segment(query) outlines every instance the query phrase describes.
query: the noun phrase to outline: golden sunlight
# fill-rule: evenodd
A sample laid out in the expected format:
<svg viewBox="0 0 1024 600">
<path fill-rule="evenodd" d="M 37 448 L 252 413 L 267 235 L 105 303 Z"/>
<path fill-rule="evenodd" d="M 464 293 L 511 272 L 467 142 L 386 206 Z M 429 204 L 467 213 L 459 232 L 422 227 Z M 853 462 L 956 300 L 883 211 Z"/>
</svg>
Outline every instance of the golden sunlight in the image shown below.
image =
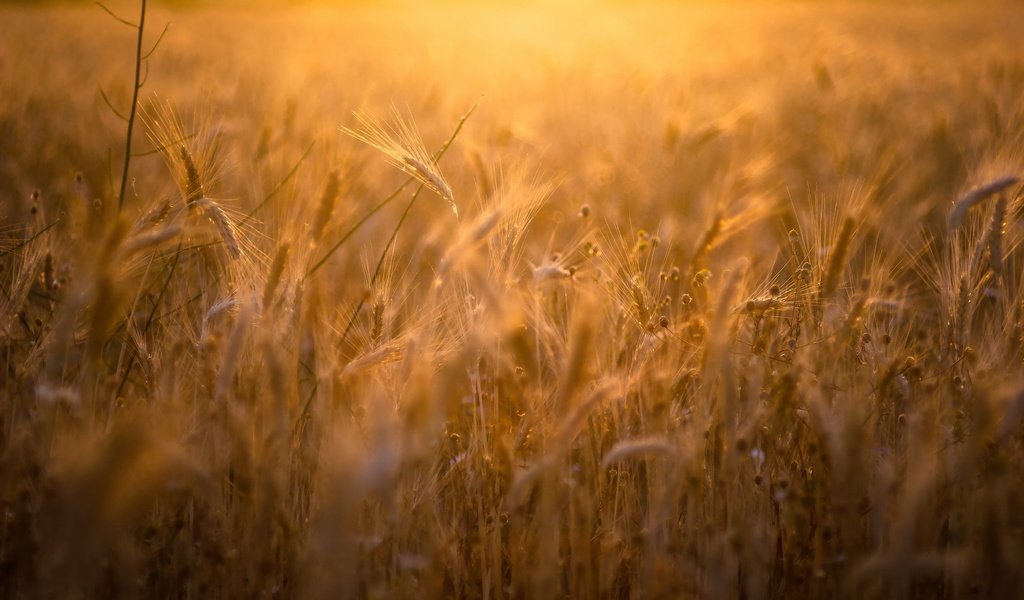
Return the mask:
<svg viewBox="0 0 1024 600">
<path fill-rule="evenodd" d="M 1012 598 L 1024 584 L 1024 290 L 1024 6 L 1000 2 L 500 0 L 113 1 L 0 3 L 0 597 L 347 598 Z"/>
</svg>

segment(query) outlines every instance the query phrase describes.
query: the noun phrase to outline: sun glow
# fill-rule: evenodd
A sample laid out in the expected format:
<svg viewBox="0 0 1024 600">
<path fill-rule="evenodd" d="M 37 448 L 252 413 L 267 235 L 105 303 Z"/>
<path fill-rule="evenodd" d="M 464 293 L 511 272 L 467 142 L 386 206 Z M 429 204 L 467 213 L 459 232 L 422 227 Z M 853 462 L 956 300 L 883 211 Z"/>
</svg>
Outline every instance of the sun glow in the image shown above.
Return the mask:
<svg viewBox="0 0 1024 600">
<path fill-rule="evenodd" d="M 1022 590 L 1024 464 L 1024 92 L 1023 7 L 992 3 L 355 1 L 142 3 L 119 0 L 106 4 L 0 5 L 0 598 L 75 597 L 236 598 L 1012 598 Z"/>
</svg>

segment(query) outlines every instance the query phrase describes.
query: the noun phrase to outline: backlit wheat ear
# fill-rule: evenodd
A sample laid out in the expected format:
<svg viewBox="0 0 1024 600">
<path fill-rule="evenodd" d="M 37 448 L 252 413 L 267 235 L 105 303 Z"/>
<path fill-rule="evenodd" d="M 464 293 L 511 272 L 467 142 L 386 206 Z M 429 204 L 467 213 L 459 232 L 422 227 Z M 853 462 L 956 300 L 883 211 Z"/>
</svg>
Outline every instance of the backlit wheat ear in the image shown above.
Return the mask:
<svg viewBox="0 0 1024 600">
<path fill-rule="evenodd" d="M 139 234 L 163 221 L 170 213 L 171 207 L 170 201 L 165 200 L 145 213 L 138 219 L 132 227 L 130 234 L 133 236 Z"/>
<path fill-rule="evenodd" d="M 187 129 L 178 111 L 172 103 L 156 100 L 141 109 L 141 115 L 147 128 L 151 143 L 162 156 L 174 179 L 185 206 L 190 206 L 196 201 L 209 195 L 211 187 L 216 183 L 222 168 L 212 125 L 208 116 L 197 113 L 192 116 L 190 125 Z"/>
<path fill-rule="evenodd" d="M 987 199 L 1019 183 L 1021 178 L 1014 176 L 1005 176 L 975 189 L 956 201 L 948 219 L 949 230 L 958 228 L 963 222 L 970 209 Z"/>
<path fill-rule="evenodd" d="M 198 200 L 205 196 L 205 190 L 197 168 L 190 152 L 185 146 L 181 146 L 179 150 L 179 155 L 183 165 L 186 177 L 185 198 L 186 205 L 191 205 Z"/>
<path fill-rule="evenodd" d="M 675 452 L 674 446 L 666 440 L 657 438 L 642 438 L 618 442 L 602 459 L 601 466 L 606 468 L 614 464 L 634 457 L 651 456 L 672 456 Z"/>
<path fill-rule="evenodd" d="M 837 288 L 845 266 L 856 221 L 851 217 L 846 217 L 843 221 L 838 237 L 830 252 L 822 283 L 821 294 L 823 298 L 831 296 Z"/>
<path fill-rule="evenodd" d="M 400 341 L 393 340 L 361 355 L 350 362 L 340 371 L 340 380 L 347 381 L 361 373 L 372 370 L 382 365 L 394 362 L 401 358 L 402 352 L 402 346 Z"/>
<path fill-rule="evenodd" d="M 328 222 L 333 211 L 339 194 L 340 184 L 339 172 L 335 169 L 329 173 L 327 183 L 320 201 L 316 210 L 315 217 L 311 229 L 310 234 L 313 240 L 318 240 Z"/>
<path fill-rule="evenodd" d="M 170 225 L 157 230 L 141 233 L 133 236 L 127 240 L 123 247 L 123 252 L 127 257 L 143 250 L 157 246 L 179 235 L 184 230 L 179 224 L 168 224 Z"/>
<path fill-rule="evenodd" d="M 455 264 L 461 259 L 465 258 L 473 248 L 488 238 L 501 221 L 504 215 L 500 205 L 477 218 L 473 224 L 460 233 L 454 244 L 448 249 L 439 264 L 438 269 L 439 276 L 444 275 Z"/>
<path fill-rule="evenodd" d="M 264 288 L 262 307 L 266 311 L 273 299 L 274 293 L 279 284 L 285 269 L 287 263 L 290 246 L 289 242 L 283 242 L 279 246 L 267 278 Z"/>
<path fill-rule="evenodd" d="M 213 222 L 223 242 L 234 258 L 240 258 L 241 252 L 235 226 L 227 214 L 216 201 L 208 198 L 199 198 L 189 205 L 202 211 L 203 215 Z"/>
<path fill-rule="evenodd" d="M 358 111 L 354 113 L 358 124 L 358 129 L 342 127 L 342 131 L 356 139 L 380 151 L 392 165 L 409 174 L 440 197 L 448 201 L 454 214 L 458 217 L 458 210 L 451 188 L 441 173 L 435 161 L 426 149 L 419 134 L 411 120 L 404 119 L 397 109 L 393 107 L 390 122 L 378 121 Z"/>
</svg>

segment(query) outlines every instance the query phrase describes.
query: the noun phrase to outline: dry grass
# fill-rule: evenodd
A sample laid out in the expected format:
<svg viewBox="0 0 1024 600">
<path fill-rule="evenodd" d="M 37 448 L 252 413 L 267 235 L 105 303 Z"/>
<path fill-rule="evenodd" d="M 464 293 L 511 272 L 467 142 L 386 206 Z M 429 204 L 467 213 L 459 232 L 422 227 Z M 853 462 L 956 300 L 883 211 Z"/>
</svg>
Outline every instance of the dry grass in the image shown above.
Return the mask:
<svg viewBox="0 0 1024 600">
<path fill-rule="evenodd" d="M 106 108 L 97 86 L 119 107 L 130 99 L 131 33 L 95 8 L 0 9 L 0 597 L 466 597 L 937 598 L 1016 597 L 1024 582 L 1024 220 L 1024 59 L 1018 30 L 1024 11 L 1012 6 L 745 5 L 732 3 L 520 10 L 472 7 L 153 11 L 148 21 L 176 23 L 150 65 L 128 194 L 119 212 L 115 180 L 125 125 Z"/>
</svg>

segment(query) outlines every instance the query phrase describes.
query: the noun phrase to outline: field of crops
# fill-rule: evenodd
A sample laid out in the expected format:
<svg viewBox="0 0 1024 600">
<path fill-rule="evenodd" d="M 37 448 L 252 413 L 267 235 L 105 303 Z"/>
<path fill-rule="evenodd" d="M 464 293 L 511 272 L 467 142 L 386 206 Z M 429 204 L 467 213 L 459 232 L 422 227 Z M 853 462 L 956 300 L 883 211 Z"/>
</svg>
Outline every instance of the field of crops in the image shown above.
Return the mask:
<svg viewBox="0 0 1024 600">
<path fill-rule="evenodd" d="M 1011 598 L 1024 590 L 1024 141 L 1024 7 L 994 3 L 604 2 L 537 3 L 394 2 L 217 8 L 149 6 L 138 43 L 139 4 L 121 0 L 109 5 L 0 6 L 0 597 L 309 598 Z"/>
</svg>

